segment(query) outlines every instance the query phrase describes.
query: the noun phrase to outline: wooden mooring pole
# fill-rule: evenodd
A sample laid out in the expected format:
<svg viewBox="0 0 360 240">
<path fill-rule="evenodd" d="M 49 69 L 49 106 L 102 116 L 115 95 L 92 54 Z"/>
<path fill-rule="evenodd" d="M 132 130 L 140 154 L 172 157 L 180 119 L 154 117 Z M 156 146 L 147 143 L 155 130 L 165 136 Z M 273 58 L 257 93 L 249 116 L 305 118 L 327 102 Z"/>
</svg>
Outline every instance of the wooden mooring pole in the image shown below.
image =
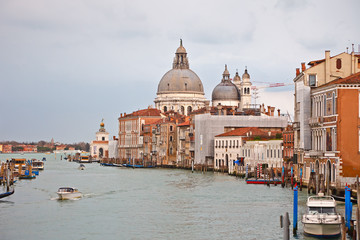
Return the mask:
<svg viewBox="0 0 360 240">
<path fill-rule="evenodd" d="M 280 219 L 280 224 L 281 228 L 285 229 L 284 230 L 283 235 L 283 239 L 285 240 L 289 240 L 290 236 L 289 229 L 290 223 L 289 216 L 288 212 L 286 212 L 284 218 L 281 214 Z"/>
</svg>

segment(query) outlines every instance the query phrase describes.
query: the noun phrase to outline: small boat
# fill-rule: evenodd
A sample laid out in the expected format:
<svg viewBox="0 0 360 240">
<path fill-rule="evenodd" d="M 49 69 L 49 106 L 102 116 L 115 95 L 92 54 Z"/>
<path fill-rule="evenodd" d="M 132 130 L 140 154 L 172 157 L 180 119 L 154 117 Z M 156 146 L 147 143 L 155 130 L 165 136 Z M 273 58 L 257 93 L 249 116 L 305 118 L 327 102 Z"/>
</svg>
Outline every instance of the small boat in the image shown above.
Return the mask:
<svg viewBox="0 0 360 240">
<path fill-rule="evenodd" d="M 341 215 L 336 212 L 336 202 L 334 198 L 330 196 L 324 196 L 322 193 L 317 196 L 313 196 L 308 198 L 307 203 L 307 211 L 302 218 L 303 228 L 305 235 L 313 236 L 318 237 L 335 237 L 341 235 Z"/>
<path fill-rule="evenodd" d="M 32 169 L 35 170 L 44 170 L 44 162 L 40 161 L 39 161 L 35 160 L 37 161 L 32 161 Z"/>
<path fill-rule="evenodd" d="M 345 202 L 345 197 L 343 197 L 335 195 L 330 195 L 337 201 Z M 357 203 L 357 199 L 356 199 L 352 197 L 351 198 L 351 202 L 356 204 Z"/>
<path fill-rule="evenodd" d="M 84 155 L 80 156 L 79 164 L 80 163 L 90 163 L 91 162 L 89 156 L 82 156 Z"/>
<path fill-rule="evenodd" d="M 150 166 L 138 165 L 134 164 L 136 165 L 130 164 L 124 164 L 121 166 L 132 168 L 153 168 L 156 166 L 148 165 Z"/>
<path fill-rule="evenodd" d="M 35 179 L 36 178 L 35 174 L 29 174 L 27 175 L 23 175 L 19 176 L 19 179 L 23 179 L 28 180 Z"/>
<path fill-rule="evenodd" d="M 249 178 L 251 179 L 247 179 L 246 182 L 248 184 L 264 184 L 262 185 L 267 184 L 281 184 L 281 180 L 279 179 L 274 178 L 276 179 L 261 179 Z"/>
<path fill-rule="evenodd" d="M 46 161 L 46 158 L 44 157 L 43 156 L 42 161 Z"/>
<path fill-rule="evenodd" d="M 14 194 L 14 189 L 11 191 L 5 192 L 0 194 L 0 199 L 11 195 Z"/>
<path fill-rule="evenodd" d="M 58 189 L 57 193 L 59 197 L 60 200 L 64 200 L 71 199 L 81 198 L 82 196 L 81 192 L 78 191 L 78 189 L 70 187 L 62 187 Z"/>
<path fill-rule="evenodd" d="M 78 168 L 80 170 L 85 170 L 85 165 L 84 164 L 80 164 Z"/>
</svg>

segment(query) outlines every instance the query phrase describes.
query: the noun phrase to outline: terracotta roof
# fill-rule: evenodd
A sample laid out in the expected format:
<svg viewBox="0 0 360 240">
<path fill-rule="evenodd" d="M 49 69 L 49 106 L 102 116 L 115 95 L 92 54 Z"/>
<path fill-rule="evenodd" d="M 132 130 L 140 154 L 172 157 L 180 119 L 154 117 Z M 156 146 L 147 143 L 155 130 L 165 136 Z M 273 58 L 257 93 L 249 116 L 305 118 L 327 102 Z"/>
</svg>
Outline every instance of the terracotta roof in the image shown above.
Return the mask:
<svg viewBox="0 0 360 240">
<path fill-rule="evenodd" d="M 134 113 L 124 115 L 123 117 L 141 116 L 161 116 L 160 113 L 161 111 L 157 109 L 151 108 L 146 108 L 148 109 L 144 109 L 133 112 Z"/>
<path fill-rule="evenodd" d="M 177 125 L 178 126 L 190 126 L 190 121 L 188 120 L 182 123 Z"/>
<path fill-rule="evenodd" d="M 236 136 L 239 136 L 253 137 L 257 136 L 269 137 L 269 131 L 266 131 L 261 129 L 257 127 L 244 127 L 242 128 L 238 128 L 232 131 L 217 135 L 217 136 L 214 137 Z M 277 133 L 281 133 L 281 131 L 270 131 L 271 133 L 270 137 L 275 137 Z M 249 136 L 247 136 L 247 133 L 250 133 L 251 131 L 251 135 Z"/>
<path fill-rule="evenodd" d="M 345 78 L 342 78 L 334 80 L 328 83 L 321 86 L 320 87 L 328 86 L 338 84 L 360 84 L 360 72 L 358 73 L 356 73 Z"/>
</svg>

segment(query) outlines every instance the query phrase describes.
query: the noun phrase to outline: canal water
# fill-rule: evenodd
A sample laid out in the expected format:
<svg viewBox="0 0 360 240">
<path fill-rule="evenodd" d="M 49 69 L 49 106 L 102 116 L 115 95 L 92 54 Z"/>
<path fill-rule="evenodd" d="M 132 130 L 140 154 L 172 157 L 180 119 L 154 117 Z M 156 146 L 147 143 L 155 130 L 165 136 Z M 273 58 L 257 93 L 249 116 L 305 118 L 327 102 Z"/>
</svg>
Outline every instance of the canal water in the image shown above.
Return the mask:
<svg viewBox="0 0 360 240">
<path fill-rule="evenodd" d="M 14 157 L 41 159 L 46 156 L 45 168 L 35 180 L 19 180 L 15 186 L 15 192 L 12 196 L 0 200 L 0 240 L 17 239 L 37 240 L 44 239 L 242 239 L 246 240 L 250 239 L 283 239 L 283 231 L 280 227 L 280 216 L 288 212 L 292 223 L 293 192 L 287 188 L 248 185 L 241 179 L 218 173 L 204 173 L 173 169 L 136 169 L 109 167 L 102 167 L 98 163 L 86 164 L 86 169 L 82 171 L 77 169 L 79 164 L 62 160 L 60 154 L 32 154 L 18 155 L 0 154 L 1 161 Z M 83 199 L 58 201 L 56 192 L 58 188 L 64 186 L 77 187 L 83 194 Z M 290 239 L 312 239 L 303 236 L 300 217 L 304 212 L 307 193 L 304 191 L 299 193 L 299 235 Z M 339 205 L 340 212 L 344 213 L 344 205 Z"/>
</svg>

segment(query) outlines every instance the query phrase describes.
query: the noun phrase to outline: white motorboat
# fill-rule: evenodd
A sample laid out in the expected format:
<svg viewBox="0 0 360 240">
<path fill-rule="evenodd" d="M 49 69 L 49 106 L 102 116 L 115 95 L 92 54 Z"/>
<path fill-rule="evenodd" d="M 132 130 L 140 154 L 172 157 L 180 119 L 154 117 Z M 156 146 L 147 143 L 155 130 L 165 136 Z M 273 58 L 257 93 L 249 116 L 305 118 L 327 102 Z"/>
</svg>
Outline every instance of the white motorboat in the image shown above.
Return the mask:
<svg viewBox="0 0 360 240">
<path fill-rule="evenodd" d="M 44 170 L 44 162 L 42 161 L 38 161 L 36 160 L 32 162 L 32 169 L 35 170 Z"/>
<path fill-rule="evenodd" d="M 336 212 L 336 202 L 334 198 L 330 196 L 324 196 L 322 193 L 317 196 L 313 196 L 308 198 L 307 203 L 307 212 L 303 215 L 302 220 L 304 233 L 307 235 L 310 235 L 318 237 L 333 237 L 341 235 L 341 215 Z"/>
<path fill-rule="evenodd" d="M 80 170 L 85 170 L 85 165 L 84 164 L 80 164 L 78 168 Z"/>
<path fill-rule="evenodd" d="M 59 199 L 63 200 L 68 199 L 72 199 L 81 198 L 82 196 L 81 192 L 78 191 L 78 189 L 69 187 L 62 187 L 58 189 L 57 193 L 59 197 Z"/>
</svg>

